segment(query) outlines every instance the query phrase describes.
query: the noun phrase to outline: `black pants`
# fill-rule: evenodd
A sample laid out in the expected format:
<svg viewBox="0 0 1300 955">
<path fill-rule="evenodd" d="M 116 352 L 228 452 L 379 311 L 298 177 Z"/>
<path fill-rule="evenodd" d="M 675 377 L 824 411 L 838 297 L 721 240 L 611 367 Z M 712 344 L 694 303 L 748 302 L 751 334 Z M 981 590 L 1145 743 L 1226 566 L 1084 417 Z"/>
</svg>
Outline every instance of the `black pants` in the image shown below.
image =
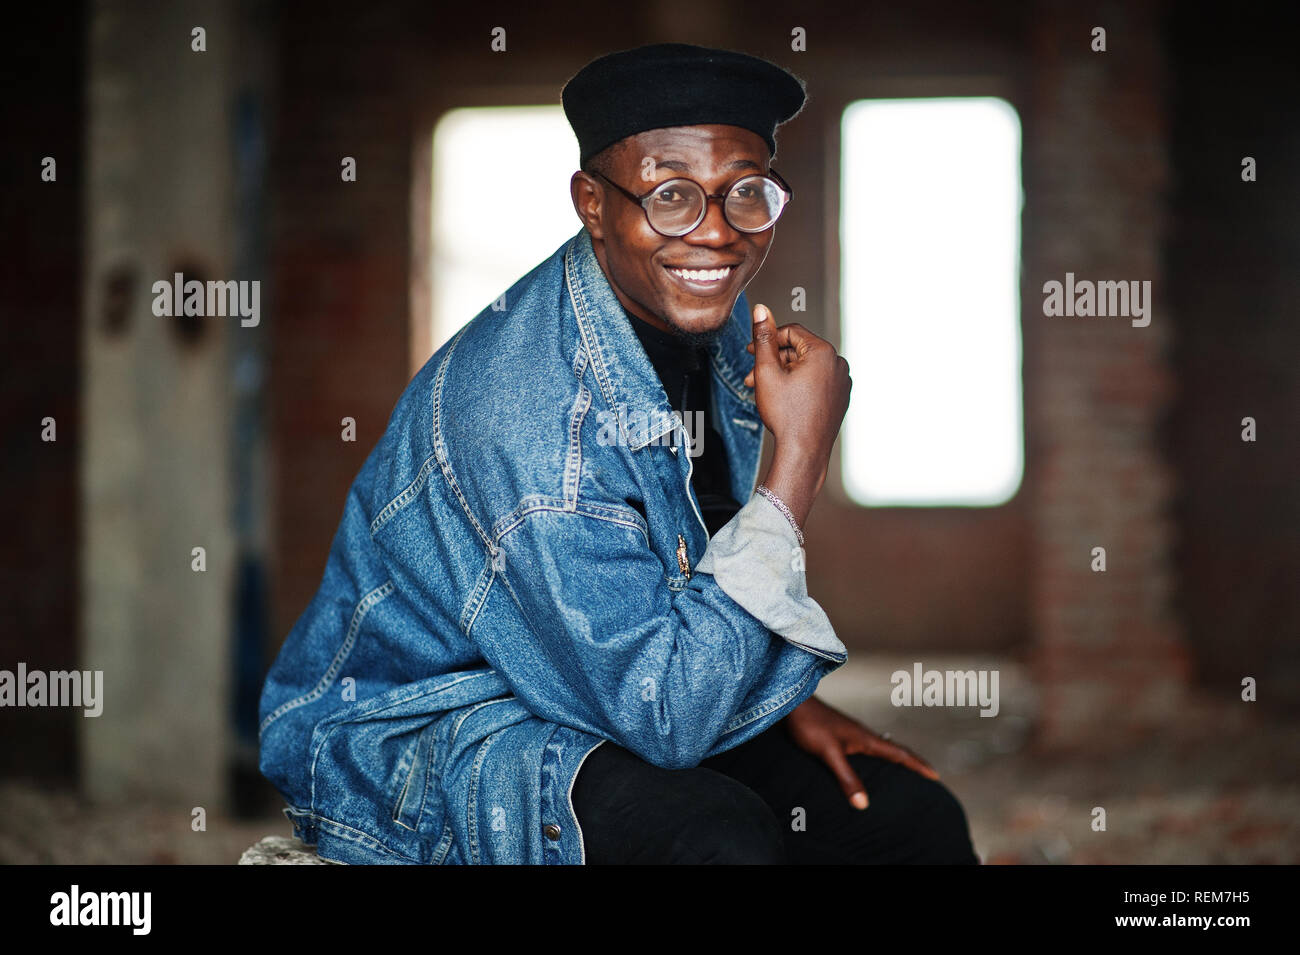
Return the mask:
<svg viewBox="0 0 1300 955">
<path fill-rule="evenodd" d="M 871 802 L 865 811 L 853 808 L 826 764 L 797 746 L 780 721 L 756 737 L 689 770 L 667 770 L 648 763 L 608 740 L 587 757 L 575 781 L 572 797 L 589 864 L 977 864 L 963 808 L 947 788 L 891 761 L 854 754 L 848 759 L 866 787 Z"/>
</svg>

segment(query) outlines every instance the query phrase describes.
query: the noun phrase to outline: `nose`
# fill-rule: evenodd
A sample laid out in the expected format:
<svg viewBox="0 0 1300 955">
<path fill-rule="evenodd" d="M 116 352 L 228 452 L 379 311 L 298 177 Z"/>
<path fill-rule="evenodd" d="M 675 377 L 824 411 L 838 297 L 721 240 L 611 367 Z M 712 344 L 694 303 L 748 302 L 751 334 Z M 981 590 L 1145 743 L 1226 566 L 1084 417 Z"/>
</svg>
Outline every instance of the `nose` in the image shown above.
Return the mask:
<svg viewBox="0 0 1300 955">
<path fill-rule="evenodd" d="M 690 244 L 712 247 L 729 245 L 738 239 L 739 233 L 726 221 L 723 205 L 725 199 L 721 197 L 706 197 L 705 217 L 696 228 L 681 238 Z"/>
</svg>

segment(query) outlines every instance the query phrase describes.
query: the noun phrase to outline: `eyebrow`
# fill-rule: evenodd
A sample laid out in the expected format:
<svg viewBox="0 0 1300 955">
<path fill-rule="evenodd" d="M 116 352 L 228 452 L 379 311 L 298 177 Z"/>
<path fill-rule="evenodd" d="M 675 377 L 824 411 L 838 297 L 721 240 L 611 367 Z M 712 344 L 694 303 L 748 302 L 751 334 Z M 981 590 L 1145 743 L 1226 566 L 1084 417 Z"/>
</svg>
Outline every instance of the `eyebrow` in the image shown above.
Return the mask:
<svg viewBox="0 0 1300 955">
<path fill-rule="evenodd" d="M 685 173 L 693 172 L 690 164 L 679 160 L 657 160 L 656 169 L 663 168 Z M 750 168 L 762 171 L 762 167 L 751 159 L 735 159 L 722 169 L 746 169 Z"/>
</svg>

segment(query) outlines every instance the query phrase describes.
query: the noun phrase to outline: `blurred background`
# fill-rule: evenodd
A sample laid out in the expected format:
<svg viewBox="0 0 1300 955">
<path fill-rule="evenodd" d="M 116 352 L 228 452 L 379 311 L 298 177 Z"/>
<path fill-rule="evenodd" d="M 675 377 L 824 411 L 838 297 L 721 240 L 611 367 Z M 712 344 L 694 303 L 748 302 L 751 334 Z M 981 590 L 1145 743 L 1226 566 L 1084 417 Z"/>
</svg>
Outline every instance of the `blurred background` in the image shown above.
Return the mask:
<svg viewBox="0 0 1300 955">
<path fill-rule="evenodd" d="M 103 714 L 87 719 L 77 707 L 0 708 L 0 862 L 232 862 L 263 834 L 289 834 L 275 791 L 257 774 L 256 704 L 265 671 L 318 585 L 347 490 L 409 378 L 453 332 L 578 230 L 566 187 L 578 153 L 558 105 L 562 83 L 595 55 L 651 42 L 678 41 L 738 49 L 774 60 L 807 80 L 809 104 L 779 135 L 775 164 L 795 193 L 749 299 L 832 340 L 854 367 L 854 399 L 824 491 L 808 521 L 808 582 L 852 654 L 820 695 L 927 756 L 965 805 L 984 861 L 1013 863 L 1300 862 L 1300 471 L 1295 430 L 1300 403 L 1300 132 L 1294 24 L 1249 6 L 1051 0 L 836 4 L 677 0 L 441 7 L 427 3 L 74 2 L 37 5 L 7 23 L 0 285 L 6 610 L 0 618 L 0 670 L 102 670 Z M 1000 712 L 891 705 L 891 673 L 914 668 L 997 671 Z M 1150 282 L 1149 321 L 1044 315 L 1044 283 L 1075 280 Z M 154 283 L 179 273 L 187 280 L 260 282 L 258 318 L 154 315 Z"/>
</svg>

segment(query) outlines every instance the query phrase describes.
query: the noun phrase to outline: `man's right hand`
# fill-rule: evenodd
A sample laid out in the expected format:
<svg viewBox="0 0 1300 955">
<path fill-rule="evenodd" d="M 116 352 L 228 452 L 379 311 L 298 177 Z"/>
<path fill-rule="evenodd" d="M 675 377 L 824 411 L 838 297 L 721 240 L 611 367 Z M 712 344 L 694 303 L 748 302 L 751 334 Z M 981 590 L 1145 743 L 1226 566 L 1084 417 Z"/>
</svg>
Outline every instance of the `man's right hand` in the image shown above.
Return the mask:
<svg viewBox="0 0 1300 955">
<path fill-rule="evenodd" d="M 762 304 L 753 307 L 753 339 L 747 349 L 755 356 L 755 366 L 744 382 L 755 389 L 755 399 L 760 416 L 775 438 L 774 458 L 764 483 L 788 505 L 801 527 L 824 481 L 832 448 L 847 410 L 852 383 L 847 362 L 831 344 L 795 322 L 776 327 L 769 309 Z"/>
</svg>

